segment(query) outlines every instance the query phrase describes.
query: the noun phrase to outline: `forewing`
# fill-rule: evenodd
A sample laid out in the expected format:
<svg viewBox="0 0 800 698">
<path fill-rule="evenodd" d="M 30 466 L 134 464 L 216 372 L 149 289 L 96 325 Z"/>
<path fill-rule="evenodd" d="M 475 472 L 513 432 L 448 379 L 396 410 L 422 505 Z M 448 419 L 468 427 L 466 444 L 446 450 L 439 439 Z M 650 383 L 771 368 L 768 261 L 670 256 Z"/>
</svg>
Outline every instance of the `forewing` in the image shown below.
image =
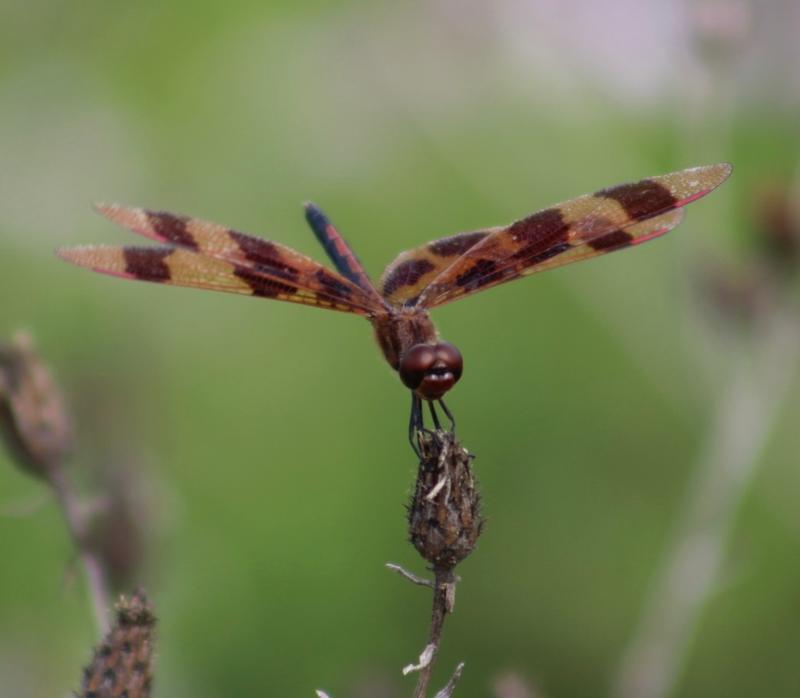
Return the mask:
<svg viewBox="0 0 800 698">
<path fill-rule="evenodd" d="M 106 217 L 140 235 L 206 257 L 227 263 L 244 275 L 249 272 L 259 278 L 270 279 L 275 283 L 288 285 L 314 293 L 322 294 L 343 304 L 371 311 L 379 309 L 377 301 L 354 283 L 310 258 L 284 245 L 242 233 L 222 225 L 180 215 L 112 204 L 97 206 L 97 210 Z"/>
<path fill-rule="evenodd" d="M 690 169 L 601 190 L 541 211 L 503 228 L 495 229 L 436 275 L 419 294 L 417 304 L 426 308 L 441 305 L 463 295 L 487 288 L 529 274 L 645 242 L 666 232 L 679 223 L 681 218 L 680 208 L 712 191 L 730 175 L 731 167 L 727 163 Z"/>
<path fill-rule="evenodd" d="M 68 261 L 95 271 L 123 278 L 235 293 L 275 299 L 364 315 L 370 311 L 347 299 L 345 293 L 328 293 L 329 286 L 321 284 L 300 285 L 287 279 L 280 280 L 247 267 L 171 246 L 155 247 L 127 247 L 92 245 L 60 249 L 57 255 Z"/>
</svg>

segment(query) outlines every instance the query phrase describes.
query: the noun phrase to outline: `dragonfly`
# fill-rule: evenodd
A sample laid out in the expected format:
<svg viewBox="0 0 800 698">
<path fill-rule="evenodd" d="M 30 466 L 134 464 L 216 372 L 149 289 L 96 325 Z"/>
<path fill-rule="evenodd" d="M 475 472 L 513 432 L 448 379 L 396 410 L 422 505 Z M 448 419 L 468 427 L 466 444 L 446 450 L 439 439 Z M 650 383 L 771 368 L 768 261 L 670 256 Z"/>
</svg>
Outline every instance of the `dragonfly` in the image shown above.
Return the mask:
<svg viewBox="0 0 800 698">
<path fill-rule="evenodd" d="M 123 278 L 234 293 L 291 302 L 363 316 L 371 323 L 380 351 L 412 396 L 408 439 L 419 456 L 418 438 L 425 430 L 423 403 L 428 404 L 435 430 L 442 427 L 434 404 L 439 404 L 454 431 L 455 421 L 443 398 L 463 376 L 463 356 L 454 344 L 441 339 L 428 311 L 434 308 L 521 277 L 641 244 L 664 234 L 682 222 L 684 206 L 710 193 L 731 174 L 731 164 L 723 163 L 692 168 L 610 187 L 546 208 L 505 226 L 481 229 L 441 238 L 401 253 L 386 268 L 377 286 L 372 282 L 358 258 L 324 212 L 312 203 L 305 204 L 306 220 L 335 267 L 335 271 L 289 247 L 193 217 L 112 204 L 95 207 L 106 218 L 160 244 L 146 247 L 94 245 L 60 248 L 59 257 L 91 270 Z"/>
</svg>

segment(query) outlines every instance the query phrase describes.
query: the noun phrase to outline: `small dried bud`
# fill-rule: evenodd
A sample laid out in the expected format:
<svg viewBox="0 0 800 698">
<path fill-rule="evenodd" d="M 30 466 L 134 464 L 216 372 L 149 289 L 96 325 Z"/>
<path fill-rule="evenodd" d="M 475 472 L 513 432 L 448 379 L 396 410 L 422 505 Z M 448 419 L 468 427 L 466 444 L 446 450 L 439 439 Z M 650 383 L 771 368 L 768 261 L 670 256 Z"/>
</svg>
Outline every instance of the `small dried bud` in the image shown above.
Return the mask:
<svg viewBox="0 0 800 698">
<path fill-rule="evenodd" d="M 762 243 L 762 248 L 770 262 L 784 271 L 794 272 L 800 263 L 800 209 L 799 203 L 785 187 L 774 186 L 761 192 L 756 205 L 756 231 Z"/>
<path fill-rule="evenodd" d="M 757 268 L 737 269 L 724 266 L 717 262 L 707 260 L 694 276 L 695 287 L 704 306 L 716 316 L 734 326 L 743 327 L 750 326 L 755 318 L 762 312 L 767 298 L 768 287 L 763 274 Z"/>
<path fill-rule="evenodd" d="M 93 660 L 84 670 L 83 686 L 80 694 L 81 698 L 149 698 L 152 686 L 152 668 L 154 649 L 154 631 L 156 619 L 143 591 L 139 589 L 131 598 L 121 597 L 116 607 L 116 623 L 94 652 Z"/>
<path fill-rule="evenodd" d="M 422 453 L 414 494 L 408 508 L 410 537 L 418 552 L 437 570 L 450 570 L 473 551 L 483 526 L 484 521 L 480 514 L 480 500 L 471 466 L 472 457 L 456 440 L 451 432 L 438 431 L 424 434 L 421 439 Z"/>
<path fill-rule="evenodd" d="M 72 446 L 72 426 L 61 394 L 51 374 L 35 351 L 31 337 L 24 333 L 19 333 L 8 343 L 0 344 L 0 433 L 18 464 L 30 473 L 46 479 L 50 468 L 64 459 Z"/>
</svg>

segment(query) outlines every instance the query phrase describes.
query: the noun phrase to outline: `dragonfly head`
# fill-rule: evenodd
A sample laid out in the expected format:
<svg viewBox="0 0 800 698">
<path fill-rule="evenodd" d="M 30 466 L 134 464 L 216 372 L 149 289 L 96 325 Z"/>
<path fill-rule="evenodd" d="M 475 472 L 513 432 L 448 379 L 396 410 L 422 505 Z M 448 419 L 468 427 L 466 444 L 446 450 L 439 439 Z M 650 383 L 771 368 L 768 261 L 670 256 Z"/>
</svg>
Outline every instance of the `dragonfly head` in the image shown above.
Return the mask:
<svg viewBox="0 0 800 698">
<path fill-rule="evenodd" d="M 440 342 L 435 344 L 418 344 L 411 347 L 403 356 L 400 362 L 399 371 L 402 382 L 420 397 L 427 400 L 438 400 L 458 381 L 462 374 L 463 368 L 463 360 L 460 352 L 454 345 L 446 342 Z"/>
</svg>

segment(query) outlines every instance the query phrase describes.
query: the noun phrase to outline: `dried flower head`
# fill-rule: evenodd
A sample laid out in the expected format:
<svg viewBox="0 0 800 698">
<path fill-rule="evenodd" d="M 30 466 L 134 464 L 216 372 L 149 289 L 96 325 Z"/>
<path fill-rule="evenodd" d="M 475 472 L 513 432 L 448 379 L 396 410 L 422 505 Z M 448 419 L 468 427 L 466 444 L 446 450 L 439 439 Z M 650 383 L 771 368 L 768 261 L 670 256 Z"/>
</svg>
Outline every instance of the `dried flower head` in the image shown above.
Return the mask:
<svg viewBox="0 0 800 698">
<path fill-rule="evenodd" d="M 156 621 L 151 604 L 147 600 L 143 590 L 137 590 L 131 598 L 121 597 L 116 607 L 116 624 L 95 650 L 92 661 L 84 670 L 83 686 L 80 694 L 81 698 L 146 698 L 150 696 L 153 681 L 152 672 L 154 649 L 154 634 Z"/>
<path fill-rule="evenodd" d="M 421 435 L 422 454 L 414 493 L 408 509 L 410 539 L 420 554 L 438 570 L 450 570 L 473 551 L 483 526 L 484 521 L 480 514 L 480 499 L 471 465 L 472 457 L 458 442 L 451 432 L 437 431 Z"/>
<path fill-rule="evenodd" d="M 756 231 L 763 251 L 769 262 L 783 272 L 794 273 L 800 264 L 800 202 L 787 187 L 774 185 L 760 191 L 755 208 L 755 221 Z"/>
<path fill-rule="evenodd" d="M 50 468 L 62 461 L 72 447 L 72 426 L 63 398 L 49 370 L 35 351 L 31 337 L 26 333 L 17 333 L 11 341 L 0 345 L 0 433 L 18 464 L 29 473 L 47 479 Z"/>
<path fill-rule="evenodd" d="M 709 259 L 698 269 L 695 282 L 700 297 L 714 314 L 740 328 L 751 329 L 777 305 L 800 273 L 800 199 L 787 184 L 771 183 L 757 188 L 750 201 L 749 255 L 738 266 Z"/>
<path fill-rule="evenodd" d="M 753 265 L 742 268 L 736 268 L 708 258 L 696 272 L 693 279 L 702 306 L 716 317 L 733 327 L 740 329 L 750 327 L 756 318 L 762 313 L 769 300 L 768 292 L 769 288 L 762 270 Z"/>
</svg>

